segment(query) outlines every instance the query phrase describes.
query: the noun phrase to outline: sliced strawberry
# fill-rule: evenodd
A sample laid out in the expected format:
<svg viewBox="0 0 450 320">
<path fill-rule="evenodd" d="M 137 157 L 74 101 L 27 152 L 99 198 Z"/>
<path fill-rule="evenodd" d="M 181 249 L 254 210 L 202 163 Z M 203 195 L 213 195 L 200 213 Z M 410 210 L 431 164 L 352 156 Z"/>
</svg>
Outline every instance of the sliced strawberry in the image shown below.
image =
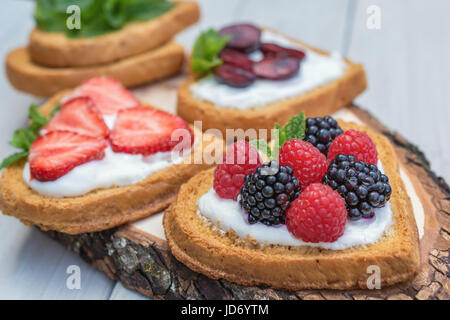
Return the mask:
<svg viewBox="0 0 450 320">
<path fill-rule="evenodd" d="M 183 143 L 182 147 L 187 148 L 191 146 L 194 140 L 194 136 L 186 121 L 179 117 L 160 110 L 147 107 L 138 107 L 119 111 L 115 123 L 115 125 L 110 135 L 110 140 L 112 148 L 115 152 L 119 152 L 148 155 L 162 151 L 169 151 L 175 147 L 179 142 Z M 176 129 L 181 129 L 185 131 L 178 131 L 172 140 L 172 134 Z"/>
<path fill-rule="evenodd" d="M 75 167 L 93 160 L 101 160 L 104 156 L 104 150 L 107 146 L 106 140 L 77 134 L 77 133 L 66 131 L 52 131 L 36 139 L 31 146 L 30 151 L 29 160 L 31 176 L 40 181 L 53 181 L 66 174 Z"/>
<path fill-rule="evenodd" d="M 102 117 L 99 110 L 95 106 L 92 100 L 88 97 L 76 97 L 63 104 L 60 110 L 44 128 L 43 127 L 44 132 L 59 131 L 69 131 L 84 135 L 101 138 L 105 138 L 109 135 L 109 130 Z"/>
<path fill-rule="evenodd" d="M 86 80 L 69 95 L 69 99 L 74 97 L 87 96 L 93 100 L 96 106 L 100 110 L 102 114 L 114 114 L 120 110 L 140 106 L 140 103 L 131 91 L 127 90 L 119 81 L 113 78 L 103 76 L 99 76 Z"/>
</svg>

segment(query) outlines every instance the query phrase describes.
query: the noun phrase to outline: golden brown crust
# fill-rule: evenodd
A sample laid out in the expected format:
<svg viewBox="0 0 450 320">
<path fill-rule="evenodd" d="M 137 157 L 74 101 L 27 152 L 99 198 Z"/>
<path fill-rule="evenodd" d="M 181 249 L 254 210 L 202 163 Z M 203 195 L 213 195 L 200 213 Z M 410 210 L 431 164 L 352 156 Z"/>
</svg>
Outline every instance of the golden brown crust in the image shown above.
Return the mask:
<svg viewBox="0 0 450 320">
<path fill-rule="evenodd" d="M 267 285 L 277 288 L 290 290 L 311 289 L 336 289 L 367 288 L 367 268 L 371 265 L 377 265 L 381 271 L 381 285 L 385 286 L 411 279 L 418 273 L 420 261 L 418 236 L 410 200 L 399 175 L 397 158 L 393 147 L 387 139 L 365 127 L 350 123 L 341 123 L 344 129 L 353 128 L 367 132 L 376 143 L 385 172 L 389 176 L 393 192 L 391 199 L 391 205 L 393 213 L 393 228 L 374 244 L 336 251 L 310 247 L 267 246 L 263 247 L 250 246 L 240 241 L 236 241 L 232 236 L 223 235 L 214 230 L 202 219 L 197 216 L 197 200 L 212 187 L 213 169 L 201 172 L 181 187 L 177 200 L 166 211 L 164 218 L 164 227 L 170 248 L 175 257 L 193 270 L 204 274 L 213 279 L 222 278 L 243 285 Z"/>
<path fill-rule="evenodd" d="M 45 230 L 54 230 L 71 234 L 99 231 L 111 228 L 122 224 L 140 219 L 161 211 L 174 201 L 180 185 L 197 173 L 212 166 L 207 164 L 176 164 L 155 173 L 140 182 L 130 186 L 96 190 L 79 197 L 57 198 L 44 197 L 33 191 L 24 181 L 22 177 L 23 168 L 25 161 L 14 164 L 4 170 L 0 180 L 0 208 L 3 214 L 14 216 L 18 218 L 27 225 L 36 225 Z M 42 107 L 42 112 L 47 116 L 64 95 L 71 91 L 67 90 L 49 99 Z M 199 141 L 194 149 L 201 148 L 210 143 L 207 138 Z M 197 139 L 201 133 L 194 129 Z"/>
<path fill-rule="evenodd" d="M 275 123 L 284 124 L 293 116 L 303 111 L 310 117 L 322 116 L 333 113 L 350 102 L 367 87 L 366 76 L 362 65 L 353 63 L 346 59 L 348 66 L 343 77 L 325 85 L 316 88 L 299 96 L 272 103 L 262 107 L 243 110 L 232 108 L 221 108 L 208 101 L 198 100 L 192 94 L 189 88 L 197 79 L 193 74 L 179 87 L 178 96 L 177 113 L 189 122 L 203 120 L 203 130 L 218 128 L 224 136 L 227 129 L 266 129 L 270 131 Z M 323 54 L 329 54 L 321 50 L 312 47 L 300 41 L 289 38 L 290 40 L 318 53 Z"/>
<path fill-rule="evenodd" d="M 62 33 L 47 32 L 37 29 L 32 30 L 29 39 L 29 50 L 31 58 L 36 64 L 51 67 L 77 67 L 103 64 L 146 52 L 164 44 L 179 32 L 199 20 L 199 6 L 194 2 L 177 2 L 176 6 L 166 13 L 154 19 L 144 22 L 136 22 L 130 23 L 118 31 L 96 37 L 71 39 Z"/>
<path fill-rule="evenodd" d="M 101 75 L 110 76 L 116 78 L 128 87 L 132 87 L 153 81 L 178 73 L 181 69 L 184 58 L 184 50 L 180 45 L 173 42 L 171 42 L 151 51 L 147 52 L 112 63 L 99 66 L 74 68 L 51 68 L 43 67 L 33 63 L 26 48 L 21 48 L 11 51 L 6 58 L 6 70 L 8 78 L 12 85 L 18 90 L 26 92 L 37 96 L 41 96 L 45 97 L 50 96 L 64 89 L 75 87 L 85 80 L 95 76 Z"/>
</svg>

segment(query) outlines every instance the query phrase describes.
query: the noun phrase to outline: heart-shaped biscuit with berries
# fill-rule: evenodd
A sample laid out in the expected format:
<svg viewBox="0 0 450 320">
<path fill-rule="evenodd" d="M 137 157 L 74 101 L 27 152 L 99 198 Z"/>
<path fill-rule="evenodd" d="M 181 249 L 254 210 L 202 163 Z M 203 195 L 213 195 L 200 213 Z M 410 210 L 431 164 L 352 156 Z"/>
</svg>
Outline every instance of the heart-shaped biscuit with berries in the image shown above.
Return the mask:
<svg viewBox="0 0 450 320">
<path fill-rule="evenodd" d="M 395 150 L 387 138 L 365 126 L 335 120 L 331 117 L 305 119 L 304 114 L 299 114 L 282 127 L 276 125 L 278 139 L 268 145 L 260 141 L 251 141 L 250 145 L 265 154 L 263 158 L 271 161 L 250 168 L 244 161 L 239 170 L 211 169 L 198 174 L 181 187 L 177 200 L 166 212 L 164 218 L 164 230 L 172 253 L 180 261 L 193 270 L 214 279 L 222 279 L 248 286 L 262 285 L 285 290 L 366 288 L 367 268 L 372 265 L 379 266 L 384 287 L 414 278 L 420 268 L 419 242 L 411 204 L 399 173 L 399 167 Z M 249 148 L 241 148 L 242 158 L 246 159 Z M 242 180 L 242 174 L 247 168 L 251 171 Z M 366 142 L 365 148 L 360 147 L 359 140 Z M 232 182 L 236 172 L 236 184 Z M 351 139 L 349 146 L 344 143 Z M 235 197 L 240 186 L 241 192 Z"/>
</svg>

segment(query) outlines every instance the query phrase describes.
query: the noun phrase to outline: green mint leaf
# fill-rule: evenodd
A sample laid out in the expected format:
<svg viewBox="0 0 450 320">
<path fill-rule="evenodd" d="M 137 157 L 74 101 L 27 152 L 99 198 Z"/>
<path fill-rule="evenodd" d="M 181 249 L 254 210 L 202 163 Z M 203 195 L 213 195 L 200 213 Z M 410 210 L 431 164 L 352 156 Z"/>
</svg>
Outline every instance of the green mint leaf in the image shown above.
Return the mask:
<svg viewBox="0 0 450 320">
<path fill-rule="evenodd" d="M 146 21 L 157 17 L 171 10 L 177 4 L 167 0 L 67 0 L 36 0 L 36 5 L 34 15 L 37 27 L 42 30 L 50 32 L 65 32 L 66 35 L 71 38 L 94 37 L 118 30 L 128 23 L 135 21 Z M 69 30 L 66 25 L 67 19 L 71 16 L 65 12 L 69 6 L 74 4 L 79 5 L 81 13 L 81 25 L 79 30 L 75 29 Z"/>
<path fill-rule="evenodd" d="M 192 58 L 192 70 L 197 73 L 203 74 L 207 73 L 214 68 L 221 65 L 223 62 L 220 58 L 216 58 L 211 61 L 206 60 L 204 59 Z"/>
<path fill-rule="evenodd" d="M 50 32 L 64 32 L 66 28 L 65 25 L 65 15 L 56 12 L 49 9 L 46 9 L 42 6 L 37 5 L 34 12 L 34 17 L 36 24 L 39 29 L 44 30 Z"/>
<path fill-rule="evenodd" d="M 135 0 L 130 2 L 129 6 L 127 8 L 127 13 L 130 18 L 134 20 L 138 20 L 142 21 L 152 19 L 172 9 L 176 4 L 172 2 L 164 0 Z M 151 8 L 151 10 L 146 10 L 146 8 Z"/>
<path fill-rule="evenodd" d="M 34 132 L 38 133 L 41 128 L 45 126 L 48 122 L 48 119 L 42 114 L 41 114 L 36 105 L 31 105 L 29 108 L 29 113 L 28 117 L 30 120 L 29 129 L 33 130 Z"/>
<path fill-rule="evenodd" d="M 272 145 L 272 159 L 278 159 L 279 151 L 282 145 L 285 141 L 285 138 L 280 126 L 278 123 L 275 123 L 274 128 L 272 132 L 272 137 L 271 137 L 273 142 Z"/>
<path fill-rule="evenodd" d="M 39 132 L 48 122 L 47 118 L 39 112 L 38 107 L 32 104 L 29 108 L 29 112 L 28 117 L 30 121 L 27 128 L 20 128 L 15 131 L 11 140 L 8 144 L 23 151 L 15 153 L 14 154 L 4 159 L 0 166 L 0 169 L 4 168 L 8 166 L 12 163 L 22 158 L 27 156 L 31 145 L 34 141 L 39 135 Z"/>
<path fill-rule="evenodd" d="M 195 42 L 192 54 L 192 60 L 191 62 L 192 70 L 197 73 L 204 74 L 210 72 L 214 68 L 222 64 L 224 62 L 219 58 L 219 54 L 226 45 L 230 38 L 230 36 L 221 37 L 217 31 L 213 29 L 209 29 L 209 30 L 202 32 Z"/>
<path fill-rule="evenodd" d="M 50 118 L 53 118 L 56 113 L 61 109 L 61 104 L 59 104 L 55 107 L 54 107 L 50 113 Z"/>
<path fill-rule="evenodd" d="M 67 29 L 66 32 L 67 37 L 72 38 L 87 38 L 94 37 L 105 34 L 109 33 L 116 30 L 108 25 L 108 23 L 104 17 L 92 21 L 88 23 L 84 23 L 84 25 L 82 21 L 82 26 L 80 30 L 74 29 L 71 30 Z"/>
<path fill-rule="evenodd" d="M 270 160 L 271 156 L 271 152 L 272 153 L 270 148 L 266 141 L 262 139 L 258 139 L 260 140 L 252 140 L 250 141 L 250 145 L 254 147 L 260 152 L 261 152 L 266 155 Z"/>
<path fill-rule="evenodd" d="M 306 128 L 306 119 L 305 114 L 306 113 L 302 112 L 296 115 L 289 119 L 289 121 L 282 127 L 276 123 L 274 127 L 275 139 L 274 149 L 274 153 L 278 154 L 280 149 L 284 143 L 291 139 L 298 139 L 303 140 Z"/>
<path fill-rule="evenodd" d="M 1 162 L 0 166 L 0 170 L 5 168 L 17 161 L 28 156 L 29 152 L 28 151 L 24 151 L 22 152 L 18 152 L 11 155 L 7 157 Z"/>
<path fill-rule="evenodd" d="M 14 132 L 12 140 L 8 143 L 12 146 L 16 148 L 25 150 L 29 150 L 30 147 L 33 141 L 37 138 L 38 134 L 36 134 L 33 130 L 21 128 Z"/>
<path fill-rule="evenodd" d="M 119 29 L 123 27 L 127 20 L 127 14 L 126 7 L 123 1 L 115 0 L 106 0 L 103 8 L 106 21 L 111 27 L 115 29 Z"/>
<path fill-rule="evenodd" d="M 283 142 L 285 142 L 291 139 L 298 139 L 303 140 L 304 134 L 305 134 L 306 124 L 306 119 L 305 114 L 306 113 L 302 112 L 301 113 L 296 115 L 289 119 L 289 120 L 286 124 L 282 129 L 284 133 L 284 136 L 286 140 Z"/>
</svg>

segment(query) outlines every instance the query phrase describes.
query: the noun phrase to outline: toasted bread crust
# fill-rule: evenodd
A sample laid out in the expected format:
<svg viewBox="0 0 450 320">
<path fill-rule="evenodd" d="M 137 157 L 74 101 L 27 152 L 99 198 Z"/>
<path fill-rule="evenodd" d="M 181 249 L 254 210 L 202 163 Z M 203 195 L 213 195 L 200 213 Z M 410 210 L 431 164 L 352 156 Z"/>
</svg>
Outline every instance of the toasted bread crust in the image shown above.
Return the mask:
<svg viewBox="0 0 450 320">
<path fill-rule="evenodd" d="M 25 161 L 14 164 L 4 170 L 0 180 L 0 209 L 4 214 L 18 217 L 25 225 L 36 225 L 45 230 L 54 230 L 71 234 L 99 231 L 111 228 L 122 224 L 140 219 L 161 211 L 174 201 L 180 185 L 197 173 L 210 167 L 208 164 L 176 164 L 154 173 L 138 183 L 129 186 L 96 190 L 79 197 L 58 198 L 44 197 L 33 191 L 23 180 L 22 174 Z M 52 97 L 42 106 L 41 111 L 47 115 L 70 90 L 66 90 Z M 199 141 L 195 148 L 200 148 L 210 142 Z M 194 128 L 197 137 L 201 132 Z"/>
<path fill-rule="evenodd" d="M 194 2 L 177 2 L 175 7 L 166 13 L 154 19 L 143 22 L 134 22 L 128 24 L 118 31 L 96 37 L 71 39 L 63 33 L 47 32 L 35 28 L 31 33 L 29 39 L 29 50 L 32 61 L 43 66 L 54 67 L 74 67 L 89 66 L 110 63 L 114 61 L 149 51 L 169 41 L 174 35 L 199 20 L 199 6 Z"/>
<path fill-rule="evenodd" d="M 227 129 L 266 129 L 270 131 L 275 123 L 284 124 L 293 116 L 303 111 L 310 117 L 322 116 L 333 113 L 348 104 L 360 93 L 365 90 L 367 86 L 365 73 L 362 65 L 353 63 L 346 59 L 348 66 L 343 77 L 298 96 L 271 103 L 265 106 L 243 110 L 234 108 L 221 108 L 208 101 L 200 100 L 194 97 L 190 90 L 190 86 L 199 79 L 193 73 L 180 87 L 178 93 L 177 113 L 189 122 L 203 120 L 203 130 L 212 129 L 219 129 L 224 136 Z M 298 43 L 302 46 L 321 54 L 328 54 L 327 52 L 314 48 L 300 41 L 287 37 L 293 42 Z"/>
<path fill-rule="evenodd" d="M 197 200 L 212 187 L 213 169 L 201 172 L 181 187 L 177 200 L 166 211 L 164 218 L 164 227 L 169 246 L 175 257 L 193 270 L 204 274 L 213 279 L 222 278 L 243 285 L 267 285 L 275 288 L 291 290 L 310 289 L 338 289 L 367 288 L 367 268 L 373 264 L 381 269 L 381 286 L 390 285 L 410 279 L 418 273 L 420 265 L 418 235 L 410 200 L 406 192 L 399 174 L 396 154 L 390 142 L 384 137 L 356 124 L 342 123 L 344 129 L 353 128 L 367 132 L 376 143 L 384 169 L 390 179 L 393 193 L 390 201 L 393 213 L 393 227 L 375 244 L 336 251 L 304 246 L 294 247 L 275 245 L 263 247 L 249 244 L 245 241 L 237 241 L 231 232 L 224 235 L 214 230 L 202 219 L 197 214 L 198 207 Z"/>
<path fill-rule="evenodd" d="M 43 67 L 33 63 L 26 48 L 21 48 L 11 51 L 6 58 L 6 70 L 8 78 L 12 85 L 18 90 L 23 91 L 38 96 L 48 97 L 64 89 L 75 87 L 83 81 L 98 75 L 103 75 L 113 77 L 117 79 L 127 87 L 132 87 L 164 78 L 177 73 L 181 70 L 184 58 L 184 50 L 180 45 L 173 42 L 170 42 L 156 49 L 115 62 L 99 66 L 76 68 L 51 68 Z"/>
</svg>

